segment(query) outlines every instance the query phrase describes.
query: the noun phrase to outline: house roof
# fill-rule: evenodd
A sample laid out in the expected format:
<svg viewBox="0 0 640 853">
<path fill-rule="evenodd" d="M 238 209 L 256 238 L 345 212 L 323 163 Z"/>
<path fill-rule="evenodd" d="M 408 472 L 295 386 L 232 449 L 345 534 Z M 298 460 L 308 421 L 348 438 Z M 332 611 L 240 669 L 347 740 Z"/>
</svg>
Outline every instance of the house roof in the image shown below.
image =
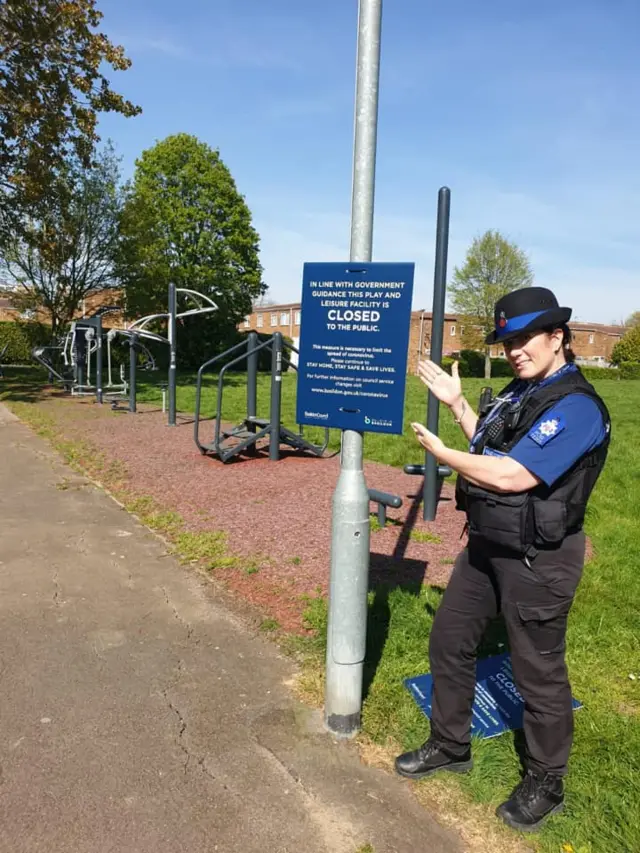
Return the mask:
<svg viewBox="0 0 640 853">
<path fill-rule="evenodd" d="M 568 324 L 572 331 L 581 331 L 598 332 L 609 335 L 622 336 L 624 335 L 626 330 L 625 327 L 618 325 L 610 325 L 595 323 L 591 323 L 579 321 L 575 321 Z"/>
<path fill-rule="evenodd" d="M 302 305 L 298 302 L 296 303 L 287 303 L 268 305 L 254 305 L 252 309 L 252 313 L 264 313 L 275 312 L 286 309 L 291 310 L 299 310 Z"/>
</svg>

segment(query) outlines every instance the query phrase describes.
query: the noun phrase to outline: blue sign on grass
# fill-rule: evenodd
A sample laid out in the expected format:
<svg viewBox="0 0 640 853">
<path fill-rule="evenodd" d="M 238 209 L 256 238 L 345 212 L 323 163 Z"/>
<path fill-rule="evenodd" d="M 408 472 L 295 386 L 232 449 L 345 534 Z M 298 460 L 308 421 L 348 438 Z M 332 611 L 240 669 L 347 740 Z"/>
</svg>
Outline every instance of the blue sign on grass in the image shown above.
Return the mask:
<svg viewBox="0 0 640 853">
<path fill-rule="evenodd" d="M 362 431 L 402 434 L 414 267 L 414 263 L 388 263 L 340 262 L 336 263 L 308 263 L 304 265 L 301 311 L 302 317 L 298 368 L 297 423 Z"/>
<path fill-rule="evenodd" d="M 477 736 L 489 739 L 510 730 L 521 729 L 523 724 L 524 700 L 515 685 L 509 653 L 506 653 L 477 661 L 477 675 L 475 695 L 472 711 L 472 719 L 471 734 Z M 426 674 L 404 680 L 405 685 L 425 715 L 431 718 L 431 705 L 432 675 Z M 581 708 L 582 704 L 573 698 L 573 710 Z"/>
</svg>

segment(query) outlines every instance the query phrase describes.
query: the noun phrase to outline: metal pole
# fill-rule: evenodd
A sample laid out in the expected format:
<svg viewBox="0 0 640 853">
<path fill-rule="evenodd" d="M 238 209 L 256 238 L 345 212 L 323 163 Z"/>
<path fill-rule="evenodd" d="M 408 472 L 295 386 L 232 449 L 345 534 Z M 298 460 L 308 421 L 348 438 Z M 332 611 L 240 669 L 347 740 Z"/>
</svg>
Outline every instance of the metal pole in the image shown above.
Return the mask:
<svg viewBox="0 0 640 853">
<path fill-rule="evenodd" d="M 129 374 L 129 412 L 136 413 L 137 409 L 137 403 L 136 396 L 137 392 L 136 387 L 136 378 L 137 356 L 136 350 L 137 336 L 135 333 L 131 333 L 129 340 L 129 353 L 130 357 Z"/>
<path fill-rule="evenodd" d="M 102 404 L 103 400 L 102 376 L 103 372 L 103 343 L 102 324 L 101 317 L 97 316 L 96 335 L 96 342 L 97 346 L 96 355 L 96 399 L 99 404 Z"/>
<path fill-rule="evenodd" d="M 363 433 L 344 429 L 342 436 L 340 473 L 333 498 L 331 560 L 327 641 L 324 723 L 332 733 L 342 738 L 356 735 L 361 725 L 362 687 L 366 640 L 367 602 L 370 538 L 369 495 L 363 471 Z M 372 251 L 382 7 L 382 0 L 359 0 L 358 30 L 350 261 L 371 261 Z"/>
<path fill-rule="evenodd" d="M 279 461 L 281 414 L 282 365 L 282 335 L 279 331 L 273 334 L 272 355 L 271 395 L 270 418 L 270 436 L 269 455 L 270 461 Z"/>
<path fill-rule="evenodd" d="M 450 190 L 443 186 L 438 193 L 438 205 L 433 298 L 430 360 L 439 365 L 442 359 L 448 249 L 450 209 Z M 425 473 L 423 499 L 423 520 L 433 521 L 436 516 L 439 489 L 438 478 L 438 464 L 435 456 L 426 451 L 425 456 Z M 439 412 L 439 401 L 432 393 L 428 391 L 427 416 L 427 428 L 436 435 L 438 434 Z"/>
<path fill-rule="evenodd" d="M 254 433 L 258 430 L 254 419 L 257 417 L 257 384 L 258 354 L 254 351 L 258 344 L 258 336 L 256 332 L 252 331 L 248 333 L 247 342 L 247 420 L 246 425 L 248 432 Z M 247 453 L 251 455 L 257 455 L 257 447 L 255 443 L 247 447 Z"/>
<path fill-rule="evenodd" d="M 255 418 L 257 414 L 257 372 L 258 356 L 255 350 L 257 343 L 257 333 L 252 331 L 248 333 L 247 344 L 247 419 Z M 255 424 L 250 424 L 249 429 L 255 432 Z"/>
<path fill-rule="evenodd" d="M 168 332 L 170 349 L 170 358 L 168 378 L 168 384 L 169 410 L 168 423 L 171 427 L 176 425 L 176 316 L 177 311 L 176 302 L 176 285 L 172 281 L 169 285 L 169 328 Z"/>
<path fill-rule="evenodd" d="M 111 342 L 108 336 L 107 337 L 107 387 L 111 388 L 113 384 L 112 379 L 112 370 L 111 347 Z"/>
</svg>

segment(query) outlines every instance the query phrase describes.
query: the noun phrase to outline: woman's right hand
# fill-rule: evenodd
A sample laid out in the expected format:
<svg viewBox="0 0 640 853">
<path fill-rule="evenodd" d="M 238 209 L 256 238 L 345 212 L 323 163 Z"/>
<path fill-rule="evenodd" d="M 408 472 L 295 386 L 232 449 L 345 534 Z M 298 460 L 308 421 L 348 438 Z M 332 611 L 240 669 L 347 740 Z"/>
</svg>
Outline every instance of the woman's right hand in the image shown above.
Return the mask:
<svg viewBox="0 0 640 853">
<path fill-rule="evenodd" d="M 419 362 L 417 370 L 419 377 L 436 398 L 449 407 L 462 400 L 462 390 L 457 361 L 453 362 L 451 375 L 433 362 L 427 359 Z"/>
</svg>

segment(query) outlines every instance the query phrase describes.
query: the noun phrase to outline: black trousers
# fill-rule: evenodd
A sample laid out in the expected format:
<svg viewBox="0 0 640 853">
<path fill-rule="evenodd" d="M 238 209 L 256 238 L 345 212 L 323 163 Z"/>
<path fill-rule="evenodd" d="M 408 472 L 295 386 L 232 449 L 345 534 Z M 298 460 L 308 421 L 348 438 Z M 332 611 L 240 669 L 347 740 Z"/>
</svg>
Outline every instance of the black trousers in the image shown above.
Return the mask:
<svg viewBox="0 0 640 853">
<path fill-rule="evenodd" d="M 501 611 L 506 624 L 516 685 L 525 700 L 524 723 L 527 767 L 535 771 L 565 775 L 573 736 L 572 701 L 565 660 L 565 641 L 568 616 L 583 569 L 586 537 L 580 532 L 567 537 L 559 549 L 539 552 L 529 567 L 512 553 L 472 537 L 467 547 L 459 556 L 435 618 L 430 641 L 430 659 L 433 684 L 431 729 L 433 734 L 452 748 L 469 744 L 472 708 L 475 686 L 477 649 L 488 623 Z"/>
</svg>

